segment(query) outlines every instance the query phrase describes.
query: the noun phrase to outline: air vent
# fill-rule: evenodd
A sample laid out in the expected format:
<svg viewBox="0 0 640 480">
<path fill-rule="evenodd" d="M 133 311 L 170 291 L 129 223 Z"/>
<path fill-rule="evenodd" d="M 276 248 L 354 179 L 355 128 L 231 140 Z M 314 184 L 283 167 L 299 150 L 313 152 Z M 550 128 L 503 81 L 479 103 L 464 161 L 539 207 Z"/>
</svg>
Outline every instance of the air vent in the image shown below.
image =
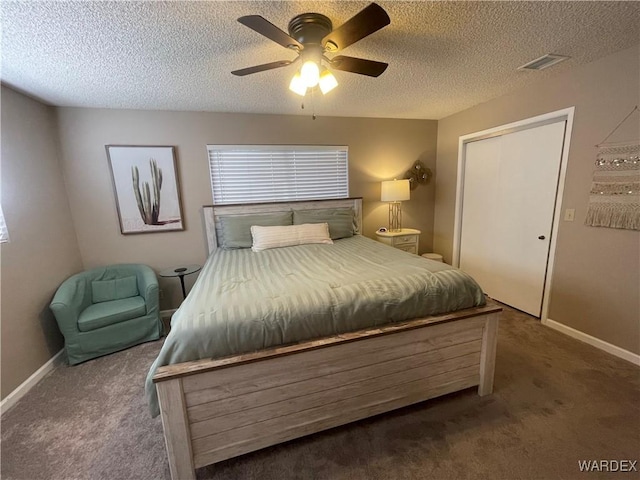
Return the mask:
<svg viewBox="0 0 640 480">
<path fill-rule="evenodd" d="M 570 57 L 561 55 L 551 54 L 547 54 L 518 67 L 518 70 L 542 70 L 570 58 Z"/>
</svg>

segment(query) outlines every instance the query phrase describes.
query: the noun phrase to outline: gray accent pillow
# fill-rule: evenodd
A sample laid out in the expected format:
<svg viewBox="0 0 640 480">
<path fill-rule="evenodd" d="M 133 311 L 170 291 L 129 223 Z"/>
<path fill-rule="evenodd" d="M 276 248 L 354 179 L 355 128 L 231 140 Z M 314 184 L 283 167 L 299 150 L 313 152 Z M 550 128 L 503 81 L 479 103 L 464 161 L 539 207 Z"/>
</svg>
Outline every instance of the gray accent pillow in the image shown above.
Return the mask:
<svg viewBox="0 0 640 480">
<path fill-rule="evenodd" d="M 110 280 L 91 281 L 92 295 L 92 303 L 99 303 L 138 296 L 137 280 L 136 276 L 129 276 Z"/>
<path fill-rule="evenodd" d="M 251 226 L 283 226 L 292 225 L 292 211 L 281 213 L 248 215 L 234 216 L 220 216 L 220 237 L 218 241 L 220 247 L 225 249 L 246 248 L 251 248 L 252 244 Z"/>
<path fill-rule="evenodd" d="M 327 223 L 329 227 L 330 236 L 332 240 L 351 237 L 354 235 L 354 212 L 352 208 L 335 208 L 333 209 L 303 210 L 294 210 L 293 215 L 293 224 L 296 225 L 311 223 Z"/>
</svg>

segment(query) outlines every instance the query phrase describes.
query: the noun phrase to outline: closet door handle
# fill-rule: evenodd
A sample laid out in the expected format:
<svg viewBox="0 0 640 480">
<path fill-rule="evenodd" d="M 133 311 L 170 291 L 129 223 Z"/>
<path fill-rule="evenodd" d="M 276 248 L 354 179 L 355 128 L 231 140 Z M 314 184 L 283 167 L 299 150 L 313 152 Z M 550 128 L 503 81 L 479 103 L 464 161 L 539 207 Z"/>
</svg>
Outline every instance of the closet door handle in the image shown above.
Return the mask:
<svg viewBox="0 0 640 480">
<path fill-rule="evenodd" d="M 539 237 L 538 235 L 538 239 L 543 240 L 546 238 L 544 235 L 540 235 Z"/>
</svg>

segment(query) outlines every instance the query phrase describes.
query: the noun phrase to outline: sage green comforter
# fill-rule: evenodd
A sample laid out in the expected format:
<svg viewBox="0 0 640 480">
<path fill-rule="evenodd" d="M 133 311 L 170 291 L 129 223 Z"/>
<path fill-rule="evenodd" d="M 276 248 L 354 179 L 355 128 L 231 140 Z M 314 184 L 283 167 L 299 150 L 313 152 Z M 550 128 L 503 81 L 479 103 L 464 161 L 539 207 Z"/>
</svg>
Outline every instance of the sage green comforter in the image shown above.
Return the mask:
<svg viewBox="0 0 640 480">
<path fill-rule="evenodd" d="M 219 249 L 210 256 L 191 292 L 172 318 L 170 332 L 147 377 L 146 391 L 152 416 L 159 414 L 156 392 L 152 379 L 157 367 L 193 360 L 222 357 L 404 320 L 483 305 L 485 301 L 481 288 L 471 277 L 458 269 L 392 248 L 357 234 L 350 238 L 338 240 L 332 245 L 305 245 L 254 252 L 250 249 L 228 250 Z"/>
</svg>

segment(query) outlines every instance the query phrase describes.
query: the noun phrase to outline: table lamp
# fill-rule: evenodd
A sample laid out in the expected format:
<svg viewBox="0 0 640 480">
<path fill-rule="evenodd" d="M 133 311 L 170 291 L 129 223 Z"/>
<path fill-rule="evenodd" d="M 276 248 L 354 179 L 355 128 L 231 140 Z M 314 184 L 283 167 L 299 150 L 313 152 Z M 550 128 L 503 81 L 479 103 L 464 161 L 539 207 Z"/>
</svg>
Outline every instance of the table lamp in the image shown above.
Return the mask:
<svg viewBox="0 0 640 480">
<path fill-rule="evenodd" d="M 385 202 L 389 202 L 389 230 L 392 232 L 397 232 L 401 230 L 402 226 L 402 221 L 401 202 L 410 199 L 410 182 L 406 179 L 401 180 L 383 181 L 381 185 L 381 201 Z"/>
</svg>

